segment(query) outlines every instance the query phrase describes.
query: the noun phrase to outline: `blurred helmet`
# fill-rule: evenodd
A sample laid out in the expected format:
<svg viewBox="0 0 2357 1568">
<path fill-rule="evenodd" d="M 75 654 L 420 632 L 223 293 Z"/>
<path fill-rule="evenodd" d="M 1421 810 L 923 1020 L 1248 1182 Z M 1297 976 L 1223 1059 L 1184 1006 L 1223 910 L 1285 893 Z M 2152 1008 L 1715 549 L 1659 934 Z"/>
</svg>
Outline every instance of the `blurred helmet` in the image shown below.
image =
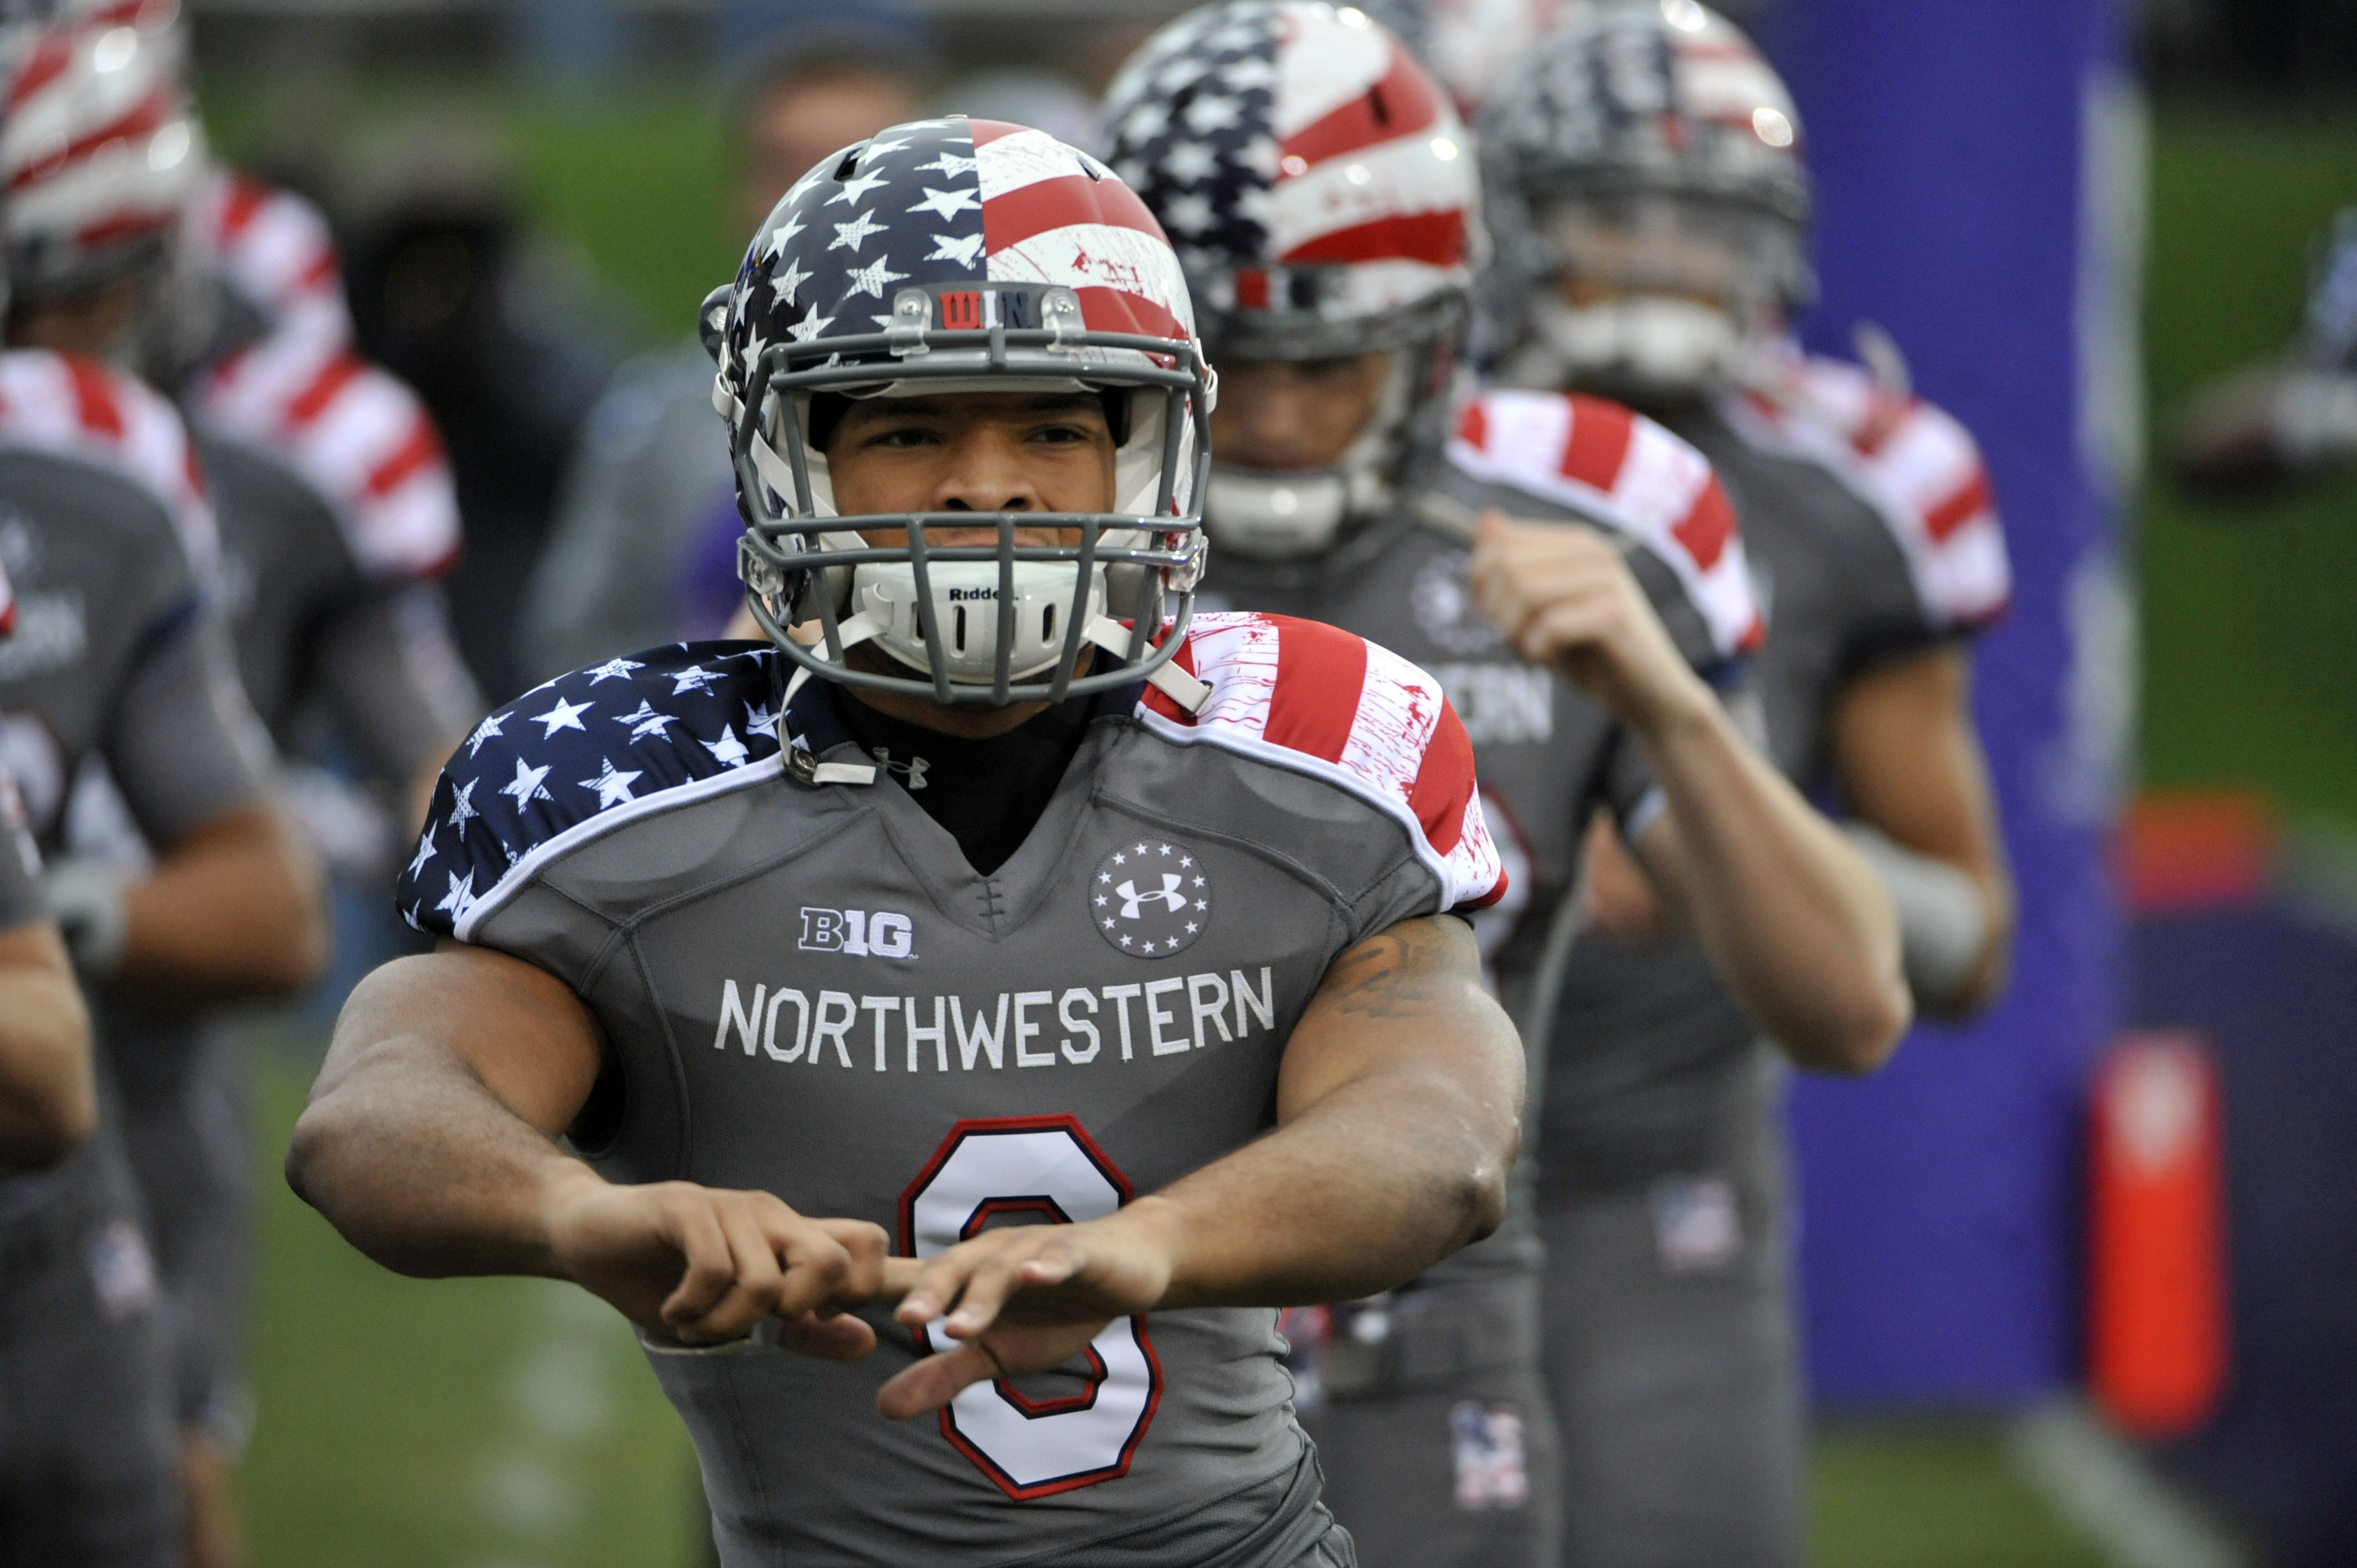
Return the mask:
<svg viewBox="0 0 2357 1568">
<path fill-rule="evenodd" d="M 1358 11 L 1308 0 L 1231 0 L 1190 13 L 1156 33 L 1124 67 L 1106 96 L 1113 163 L 1170 230 L 1203 317 L 1204 340 L 1215 359 L 1309 360 L 1400 349 L 1380 410 L 1338 464 L 1317 470 L 1253 470 L 1214 464 L 1205 511 L 1215 540 L 1252 555 L 1312 554 L 1331 543 L 1346 519 L 1379 510 L 1422 425 L 1440 423 L 1480 244 L 1478 173 L 1465 133 L 1445 94 L 1393 35 Z"/>
<path fill-rule="evenodd" d="M 1812 285 L 1803 249 L 1811 200 L 1797 114 L 1781 81 L 1737 27 L 1694 0 L 1605 0 L 1575 11 L 1499 89 L 1480 120 L 1484 182 L 1502 264 L 1498 297 L 1514 318 L 1498 325 L 1522 349 L 1508 378 L 1546 385 L 1567 381 L 1638 395 L 1694 392 L 1726 381 L 1750 334 L 1804 301 Z M 1574 305 L 1563 295 L 1566 280 L 1591 285 L 1594 298 Z"/>
<path fill-rule="evenodd" d="M 1361 6 L 1372 18 L 1390 28 L 1451 94 L 1461 115 L 1472 116 L 1487 102 L 1497 81 L 1527 55 L 1580 0 L 1368 0 Z"/>
<path fill-rule="evenodd" d="M 34 37 L 14 61 L 0 132 L 0 161 L 8 180 L 7 248 L 14 287 L 21 296 L 79 293 L 130 277 L 163 261 L 204 166 L 201 135 L 178 81 L 181 48 L 175 5 L 152 2 L 134 5 L 63 6 L 64 18 Z"/>
<path fill-rule="evenodd" d="M 701 329 L 719 365 L 714 403 L 731 425 L 739 504 L 748 524 L 739 558 L 754 614 L 791 662 L 831 680 L 945 701 L 1055 700 L 1154 678 L 1192 706 L 1200 688 L 1169 660 L 1189 617 L 1204 558 L 1199 508 L 1212 391 L 1178 262 L 1146 206 L 1099 161 L 1040 132 L 1008 124 L 952 116 L 891 127 L 824 160 L 789 190 L 755 236 L 734 285 L 705 300 Z M 841 517 L 823 446 L 850 399 L 1028 390 L 1086 390 L 1101 396 L 1117 448 L 1113 510 L 1088 513 L 938 512 Z M 868 640 L 922 677 L 883 675 L 845 667 L 844 650 Z M 927 531 L 997 526 L 994 544 L 931 545 Z M 1120 656 L 1128 667 L 1074 678 L 1074 666 L 1090 644 Z M 1017 526 L 1079 531 L 1077 544 L 1017 544 Z M 786 637 L 787 626 L 815 620 L 823 640 L 808 649 Z M 907 530 L 902 542 L 872 546 L 856 531 Z M 1163 628 L 1166 592 L 1178 595 L 1176 628 Z"/>
</svg>

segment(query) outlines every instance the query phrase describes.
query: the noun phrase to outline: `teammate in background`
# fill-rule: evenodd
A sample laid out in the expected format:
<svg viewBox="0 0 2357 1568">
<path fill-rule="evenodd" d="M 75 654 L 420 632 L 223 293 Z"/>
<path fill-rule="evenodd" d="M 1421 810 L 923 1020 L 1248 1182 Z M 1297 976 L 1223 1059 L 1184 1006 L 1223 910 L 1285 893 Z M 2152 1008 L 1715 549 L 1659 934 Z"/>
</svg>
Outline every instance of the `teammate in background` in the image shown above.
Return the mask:
<svg viewBox="0 0 2357 1568">
<path fill-rule="evenodd" d="M 2256 495 L 2334 476 L 2357 460 L 2357 207 L 2338 213 L 2316 266 L 2300 334 L 2278 363 L 2244 370 L 2204 391 L 2177 428 L 2170 459 L 2178 478 L 2189 489 L 2222 495 Z"/>
<path fill-rule="evenodd" d="M 711 361 L 699 343 L 683 342 L 627 364 L 590 416 L 565 483 L 556 527 L 533 576 L 519 637 L 525 672 L 536 681 L 618 652 L 668 640 L 717 637 L 743 600 L 733 569 L 738 522 L 726 446 L 713 436 L 710 421 Z M 826 153 L 918 114 L 923 65 L 903 43 L 888 51 L 853 35 L 800 40 L 757 61 L 737 82 L 726 118 L 734 173 L 732 228 L 744 232 L 760 222 L 791 182 Z"/>
<path fill-rule="evenodd" d="M 1382 639 L 1437 675 L 1469 731 L 1493 828 L 1521 891 L 1478 918 L 1501 999 L 1542 1039 L 1587 825 L 1603 813 L 1666 886 L 1748 1004 L 1823 1066 L 1862 1071 L 1880 1062 L 1907 1022 L 1889 914 L 1866 865 L 1740 737 L 1711 689 L 1760 634 L 1734 515 L 1704 458 L 1657 425 L 1598 399 L 1520 392 L 1452 398 L 1479 233 L 1478 178 L 1468 139 L 1441 90 L 1381 26 L 1321 3 L 1232 0 L 1174 21 L 1132 58 L 1107 97 L 1115 165 L 1177 238 L 1222 381 L 1205 521 L 1216 548 L 1206 590 L 1226 605 L 1315 618 Z M 1525 1164 L 1506 1227 L 1383 1299 L 1336 1307 L 1319 1371 L 1325 1407 L 1311 1420 L 1333 1507 L 1369 1564 L 1554 1564 L 1558 1518 L 1555 1449 L 1539 1369 L 1537 1251 Z"/>
<path fill-rule="evenodd" d="M 1803 242 L 1810 197 L 1796 113 L 1781 84 L 1737 29 L 1691 0 L 1584 8 L 1493 99 L 1480 126 L 1488 212 L 1524 306 L 1502 374 L 1513 385 L 1604 392 L 1630 401 L 1706 455 L 1734 500 L 1770 629 L 1754 669 L 1771 756 L 1796 784 L 1839 807 L 1900 913 L 1906 975 L 1920 1012 L 1957 1018 L 1986 1005 L 2002 986 L 2013 924 L 2009 880 L 1970 704 L 1969 637 L 2005 609 L 2009 568 L 1985 467 L 1963 427 L 1908 391 L 1893 351 L 1873 371 L 1803 356 L 1781 334 L 1808 285 Z M 1575 948 L 1553 1032 L 1539 1139 L 1548 1370 L 1566 1452 L 1568 1563 L 1589 1568 L 1656 1563 L 1791 1564 L 1802 1558 L 1803 1422 L 1785 1254 L 1789 1242 L 1777 1117 L 1781 1072 L 1762 1033 L 1804 1067 L 1812 1053 L 1714 975 L 1705 952 L 1660 929 L 1649 872 L 1598 842 L 1595 878 L 1602 930 Z"/>
<path fill-rule="evenodd" d="M 97 1115 L 88 1014 L 73 977 L 69 957 L 39 893 L 40 859 L 27 825 L 21 795 L 4 763 L 0 763 L 0 1166 L 27 1171 L 48 1169 L 62 1162 L 91 1136 Z M 16 602 L 4 561 L 0 559 L 0 653 L 15 628 Z"/>
<path fill-rule="evenodd" d="M 229 177 L 210 174 L 176 74 L 182 49 L 168 7 L 126 5 L 93 8 L 43 35 L 19 69 L 11 111 L 9 240 L 20 286 L 11 330 L 19 340 L 142 369 L 183 398 L 219 518 L 218 601 L 237 654 L 237 675 L 274 737 L 290 746 L 306 704 L 326 706 L 356 761 L 378 781 L 383 800 L 362 806 L 361 833 L 313 831 L 317 845 L 371 878 L 387 880 L 418 819 L 436 761 L 481 710 L 452 646 L 431 577 L 457 551 L 457 515 L 436 432 L 408 391 L 350 353 L 323 229 L 307 210 Z M 204 1566 L 243 1559 L 229 1470 L 253 1419 L 241 1364 L 253 1231 L 247 1078 L 240 1043 L 185 999 L 100 994 L 101 1030 L 124 1090 L 124 1135 L 145 1199 L 176 1331 L 179 1411 L 190 1458 L 192 1559 Z M 71 843 L 56 874 L 103 899 L 147 850 L 127 831 L 120 846 L 89 834 Z M 341 804 L 350 794 L 314 788 L 292 799 Z M 41 150 L 60 142 L 75 152 L 55 160 Z M 111 793 L 83 779 L 86 802 Z M 306 822 L 351 820 L 313 809 Z M 110 147 L 109 132 L 136 127 Z"/>
<path fill-rule="evenodd" d="M 0 552 L 16 590 L 16 634 L 0 648 L 0 747 L 37 841 L 54 856 L 64 847 L 69 788 L 92 757 L 103 762 L 156 858 L 151 872 L 128 879 L 62 858 L 52 863 L 43 887 L 82 980 L 100 993 L 158 1007 L 199 1008 L 288 994 L 317 976 L 327 942 L 309 863 L 266 800 L 264 775 L 249 747 L 258 727 L 239 691 L 221 635 L 198 589 L 210 564 L 189 556 L 211 536 L 183 427 L 164 400 L 93 362 L 21 349 L 0 357 Z M 174 1434 L 171 1340 L 111 1096 L 95 1139 L 52 1173 L 0 1172 L 0 1224 L 10 1258 L 33 1261 L 11 1278 L 5 1318 L 12 1385 L 0 1526 L 11 1561 L 149 1564 L 184 1562 L 182 1455 Z M 11 302 L 10 337 L 38 313 Z"/>
<path fill-rule="evenodd" d="M 954 117 L 901 124 L 823 159 L 767 217 L 733 286 L 705 304 L 750 524 L 744 555 L 770 642 L 666 646 L 570 674 L 486 722 L 450 764 L 402 898 L 442 949 L 380 970 L 353 994 L 289 1156 L 295 1187 L 371 1255 L 411 1273 L 536 1273 L 577 1280 L 630 1316 L 698 1445 L 725 1563 L 1347 1563 L 1350 1540 L 1318 1503 L 1317 1465 L 1290 1412 L 1274 1307 L 1380 1290 L 1496 1225 L 1518 1131 L 1522 1052 L 1481 983 L 1472 935 L 1447 915 L 1504 893 L 1460 725 L 1428 676 L 1333 628 L 1251 615 L 1189 618 L 1211 390 L 1179 264 L 1144 206 L 1102 165 L 1035 130 Z M 822 628 L 814 650 L 782 636 L 801 620 Z"/>
</svg>

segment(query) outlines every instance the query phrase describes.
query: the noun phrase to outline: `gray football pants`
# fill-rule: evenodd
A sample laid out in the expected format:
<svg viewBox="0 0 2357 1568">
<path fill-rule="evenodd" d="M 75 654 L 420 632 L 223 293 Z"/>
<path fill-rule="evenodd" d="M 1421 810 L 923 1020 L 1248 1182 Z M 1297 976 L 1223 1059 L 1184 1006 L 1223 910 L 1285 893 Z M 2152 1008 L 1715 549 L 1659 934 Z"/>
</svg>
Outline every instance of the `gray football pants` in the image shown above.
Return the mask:
<svg viewBox="0 0 2357 1568">
<path fill-rule="evenodd" d="M 180 1458 L 171 1420 L 164 1327 L 127 1175 L 109 1126 L 59 1176 L 39 1179 L 58 1184 L 37 1207 L 0 1223 L 0 1568 L 168 1568 L 179 1563 Z"/>
<path fill-rule="evenodd" d="M 1355 1541 L 1361 1568 L 1552 1568 L 1560 1523 L 1555 1437 L 1537 1353 L 1535 1282 L 1525 1279 L 1414 1290 L 1390 1299 L 1385 1365 L 1374 1389 L 1332 1394 L 1300 1417 L 1318 1448 L 1326 1480 L 1323 1500 Z"/>
<path fill-rule="evenodd" d="M 1729 1113 L 1707 1169 L 1663 1176 L 1638 1189 L 1559 1198 L 1541 1214 L 1545 1250 L 1545 1369 L 1564 1451 L 1565 1568 L 1796 1568 L 1804 1559 L 1804 1413 L 1788 1281 L 1786 1191 L 1773 1096 L 1745 1096 L 1742 1110 Z"/>
<path fill-rule="evenodd" d="M 202 1431 L 232 1455 L 241 1450 L 252 1422 L 242 1353 L 253 1262 L 253 1184 L 250 1166 L 251 1086 L 243 1044 L 230 1030 L 215 1027 L 199 1036 L 194 1061 L 160 1098 L 135 1098 L 124 1109 L 124 1143 L 145 1204 L 163 1291 L 174 1376 L 176 1416 L 183 1427 Z"/>
</svg>

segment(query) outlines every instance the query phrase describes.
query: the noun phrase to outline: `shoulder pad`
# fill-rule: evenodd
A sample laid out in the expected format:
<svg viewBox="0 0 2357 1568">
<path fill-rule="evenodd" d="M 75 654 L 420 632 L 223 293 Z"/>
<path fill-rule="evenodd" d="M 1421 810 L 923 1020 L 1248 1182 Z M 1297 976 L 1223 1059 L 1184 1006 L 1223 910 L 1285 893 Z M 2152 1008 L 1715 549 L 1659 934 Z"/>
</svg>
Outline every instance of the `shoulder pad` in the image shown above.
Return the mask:
<svg viewBox="0 0 2357 1568">
<path fill-rule="evenodd" d="M 1769 388 L 1731 397 L 1726 410 L 1738 429 L 1760 445 L 1821 462 L 1870 505 L 1902 549 L 1930 628 L 1942 633 L 1978 629 L 2002 616 L 2010 600 L 2010 566 L 1988 472 L 1975 441 L 1961 423 L 1931 402 L 1888 384 L 1860 367 L 1822 357 L 1793 355 L 1781 362 Z"/>
<path fill-rule="evenodd" d="M 211 583 L 218 572 L 219 546 L 213 518 L 185 426 L 172 404 L 146 386 L 94 361 L 38 350 L 11 350 L 0 355 L 0 442 L 70 454 L 113 469 L 151 494 L 171 517 L 199 583 Z"/>
<path fill-rule="evenodd" d="M 1465 403 L 1447 449 L 1449 463 L 1472 478 L 1514 490 L 1635 539 L 1671 567 L 1708 627 L 1716 651 L 1722 659 L 1757 648 L 1765 633 L 1746 565 L 1736 512 L 1706 457 L 1662 425 L 1616 403 L 1576 393 L 1497 390 L 1480 393 Z"/>
<path fill-rule="evenodd" d="M 349 343 L 352 330 L 331 230 L 324 216 L 304 198 L 266 186 L 235 170 L 222 170 L 206 181 L 192 211 L 194 236 L 204 258 L 228 285 L 264 314 L 274 337 L 296 331 L 322 349 Z"/>
<path fill-rule="evenodd" d="M 208 427 L 279 456 L 328 502 L 362 571 L 379 578 L 407 579 L 436 575 L 455 560 L 461 539 L 454 483 L 437 429 L 421 401 L 406 384 L 340 346 L 326 350 L 297 337 L 271 337 L 228 359 L 207 375 L 198 394 L 198 411 Z"/>
<path fill-rule="evenodd" d="M 1200 711 L 1189 716 L 1158 691 L 1148 689 L 1135 712 L 1147 727 L 1177 744 L 1211 744 L 1263 762 L 1323 779 L 1381 810 L 1405 828 L 1416 854 L 1441 884 L 1441 909 L 1485 907 L 1505 895 L 1508 878 L 1481 812 L 1471 745 L 1437 681 L 1409 661 L 1353 634 L 1317 622 L 1251 612 L 1196 615 L 1175 661 L 1212 689 Z"/>
<path fill-rule="evenodd" d="M 778 772 L 773 650 L 729 643 L 671 644 L 567 674 L 526 693 L 483 720 L 445 765 L 414 855 L 398 879 L 396 903 L 408 923 L 424 933 L 468 940 L 479 922 L 561 849 L 649 812 Z"/>
</svg>

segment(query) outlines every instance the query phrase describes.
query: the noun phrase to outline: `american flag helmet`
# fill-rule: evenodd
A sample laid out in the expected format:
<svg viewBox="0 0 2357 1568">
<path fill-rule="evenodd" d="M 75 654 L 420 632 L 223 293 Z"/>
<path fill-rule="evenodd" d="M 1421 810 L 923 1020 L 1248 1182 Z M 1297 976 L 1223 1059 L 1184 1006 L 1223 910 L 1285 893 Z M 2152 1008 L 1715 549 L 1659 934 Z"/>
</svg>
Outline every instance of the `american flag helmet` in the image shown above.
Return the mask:
<svg viewBox="0 0 2357 1568">
<path fill-rule="evenodd" d="M 61 5 L 59 21 L 35 33 L 14 52 L 0 132 L 0 163 L 7 180 L 6 231 L 12 284 L 23 294 L 76 293 L 131 275 L 164 259 L 204 167 L 202 137 L 178 78 L 184 50 L 172 0 L 143 0 L 129 4 Z"/>
<path fill-rule="evenodd" d="M 1583 0 L 1364 0 L 1361 8 L 1374 19 L 1392 29 L 1451 94 L 1461 114 L 1471 117 L 1486 101 L 1496 83 L 1553 28 L 1560 17 Z"/>
<path fill-rule="evenodd" d="M 735 283 L 706 298 L 699 326 L 718 366 L 713 401 L 730 426 L 740 509 L 748 523 L 738 560 L 754 616 L 802 673 L 947 702 L 1054 701 L 1153 679 L 1193 705 L 1200 688 L 1170 660 L 1181 641 L 1206 556 L 1200 510 L 1214 383 L 1198 338 L 1186 280 L 1160 227 L 1133 192 L 1097 159 L 1030 127 L 952 115 L 890 127 L 823 160 L 788 190 L 752 239 Z M 1089 513 L 937 512 L 841 517 L 813 415 L 826 423 L 849 397 L 1015 391 L 1032 386 L 1099 392 L 1116 446 L 1113 510 Z M 848 668 L 845 650 L 870 639 L 919 678 Z M 995 544 L 930 545 L 926 532 L 996 525 Z M 1017 526 L 1074 532 L 1069 543 L 1019 544 Z M 1074 674 L 1090 646 L 1119 657 L 1123 668 Z M 797 622 L 816 622 L 820 639 L 808 648 L 785 634 Z M 899 544 L 869 544 L 859 531 L 906 532 Z"/>
<path fill-rule="evenodd" d="M 1118 73 L 1105 102 L 1114 168 L 1134 184 L 1176 239 L 1213 353 L 1228 360 L 1320 360 L 1395 350 L 1377 409 L 1340 460 L 1315 469 L 1261 470 L 1215 464 L 1206 503 L 1207 524 L 1221 546 L 1264 558 L 1298 558 L 1326 550 L 1350 521 L 1382 514 L 1410 456 L 1441 431 L 1471 283 L 1483 246 L 1476 160 L 1448 96 L 1391 33 L 1358 10 L 1313 0 L 1226 0 L 1183 16 L 1149 38 Z"/>
<path fill-rule="evenodd" d="M 1528 328 L 1573 362 L 1646 349 L 1617 338 L 1650 322 L 1667 337 L 1652 347 L 1667 381 L 1716 374 L 1764 313 L 1784 314 L 1806 300 L 1813 285 L 1803 245 L 1812 204 L 1798 113 L 1781 81 L 1737 27 L 1695 0 L 1600 0 L 1573 11 L 1499 87 L 1479 121 L 1485 189 L 1499 252 L 1496 296 L 1524 321 L 1504 324 L 1509 339 Z M 1585 314 L 1569 311 L 1544 285 L 1569 274 L 1610 285 L 1641 300 Z M 1694 300 L 1720 300 L 1716 320 Z"/>
</svg>

